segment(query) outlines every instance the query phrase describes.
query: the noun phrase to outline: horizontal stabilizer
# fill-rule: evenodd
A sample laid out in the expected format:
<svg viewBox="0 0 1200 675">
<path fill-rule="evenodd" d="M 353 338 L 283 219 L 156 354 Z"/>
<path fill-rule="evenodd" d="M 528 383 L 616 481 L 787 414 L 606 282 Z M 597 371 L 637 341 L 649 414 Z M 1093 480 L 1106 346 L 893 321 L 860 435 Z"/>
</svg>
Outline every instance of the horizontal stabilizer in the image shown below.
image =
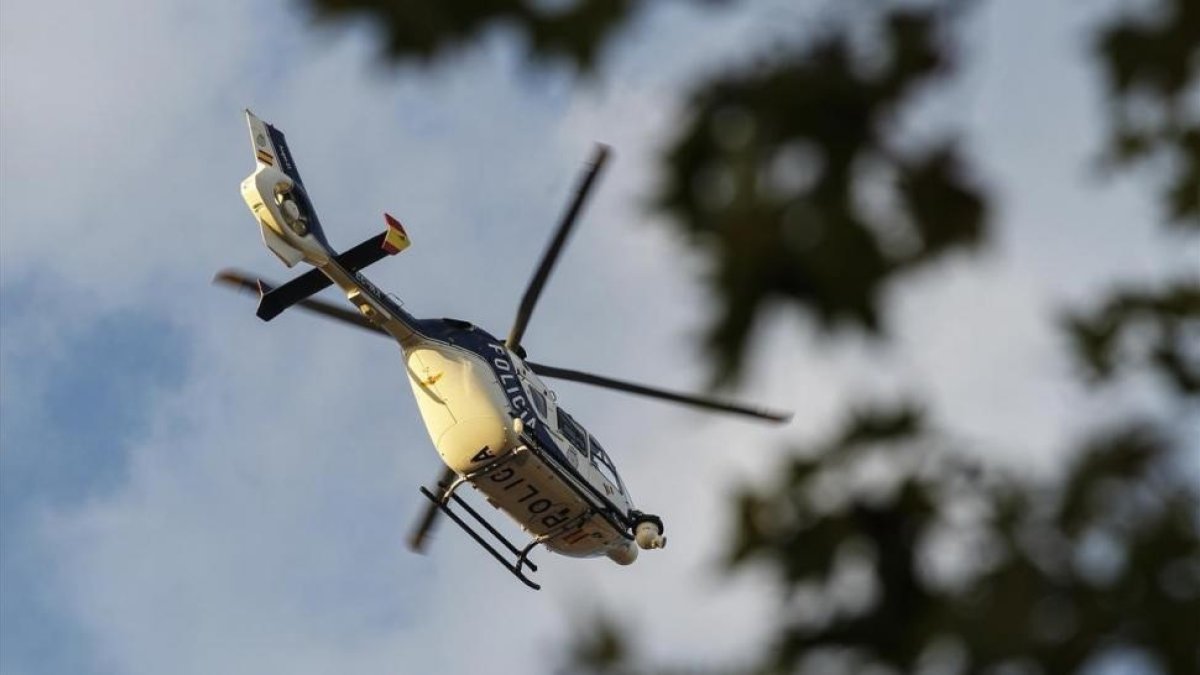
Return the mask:
<svg viewBox="0 0 1200 675">
<path fill-rule="evenodd" d="M 276 288 L 262 292 L 256 314 L 262 320 L 269 321 L 290 307 L 332 285 L 332 281 L 317 267 Z M 335 257 L 337 263 L 351 273 L 358 271 L 388 256 L 397 253 L 407 246 L 407 237 L 403 234 L 403 230 L 395 219 L 388 215 L 388 230 L 368 239 Z M 397 231 L 403 239 L 403 246 L 397 246 Z"/>
<path fill-rule="evenodd" d="M 387 332 L 367 319 L 358 312 L 320 300 L 308 299 L 297 302 L 296 306 L 382 336 L 388 336 Z M 234 288 L 245 290 L 260 295 L 271 290 L 272 286 L 269 282 L 247 273 L 227 268 L 217 273 L 212 281 Z"/>
</svg>

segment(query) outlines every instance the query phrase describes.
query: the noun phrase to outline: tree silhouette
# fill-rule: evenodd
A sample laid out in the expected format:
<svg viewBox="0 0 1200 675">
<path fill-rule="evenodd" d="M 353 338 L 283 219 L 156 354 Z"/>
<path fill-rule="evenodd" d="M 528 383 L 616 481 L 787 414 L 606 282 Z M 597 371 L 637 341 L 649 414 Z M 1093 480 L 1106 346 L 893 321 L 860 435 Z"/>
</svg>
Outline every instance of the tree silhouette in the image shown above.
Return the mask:
<svg viewBox="0 0 1200 675">
<path fill-rule="evenodd" d="M 875 666 L 898 670 L 1077 672 L 1109 654 L 1135 649 L 1164 672 L 1200 672 L 1200 494 L 1178 463 L 1188 442 L 1169 421 L 1115 414 L 1064 456 L 1073 458 L 1061 477 L 1040 484 L 969 463 L 960 441 L 914 402 L 859 406 L 830 439 L 798 446 L 770 484 L 743 487 L 734 505 L 738 526 L 727 562 L 731 574 L 751 564 L 771 569 L 783 600 L 769 650 L 738 672 L 859 671 Z M 688 110 L 660 152 L 664 182 L 654 204 L 709 263 L 713 306 L 706 344 L 714 357 L 713 384 L 734 383 L 748 354 L 753 329 L 767 312 L 799 312 L 823 329 L 848 327 L 887 340 L 885 301 L 912 270 L 988 246 L 991 200 L 951 127 L 921 146 L 897 137 L 896 119 L 956 75 L 959 17 L 977 2 L 828 3 L 830 26 L 767 55 L 752 52 L 717 75 L 691 83 Z M 1149 0 L 1094 27 L 1090 54 L 1108 93 L 1106 151 L 1096 164 L 1112 172 L 1157 165 L 1165 236 L 1191 237 L 1200 231 L 1200 114 L 1194 100 L 1200 81 L 1200 4 L 1192 0 Z M 565 5 L 530 0 L 458 1 L 307 0 L 316 15 L 331 20 L 364 14 L 386 31 L 386 59 L 427 63 L 476 41 L 490 28 L 503 23 L 525 37 L 530 65 L 561 61 L 593 74 L 599 53 L 649 5 L 649 0 L 579 0 Z M 1200 396 L 1200 274 L 1187 277 L 1128 281 L 1063 314 L 1061 322 L 1085 385 L 1110 386 L 1126 373 L 1153 372 L 1182 411 Z M 567 670 L 598 672 L 663 672 L 640 662 L 618 624 L 601 619 L 570 651 Z M 873 204 L 861 196 L 868 180 L 889 187 Z M 861 32 L 871 31 L 872 52 L 863 54 Z M 734 0 L 697 0 L 698 4 L 739 5 Z"/>
</svg>

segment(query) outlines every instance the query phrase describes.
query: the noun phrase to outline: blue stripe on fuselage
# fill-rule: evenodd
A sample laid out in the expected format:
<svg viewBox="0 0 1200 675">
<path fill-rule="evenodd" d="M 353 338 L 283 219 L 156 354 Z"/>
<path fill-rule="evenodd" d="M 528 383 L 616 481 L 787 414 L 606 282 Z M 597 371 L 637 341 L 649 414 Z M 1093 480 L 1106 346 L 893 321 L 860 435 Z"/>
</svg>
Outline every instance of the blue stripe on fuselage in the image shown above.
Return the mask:
<svg viewBox="0 0 1200 675">
<path fill-rule="evenodd" d="M 299 174 L 298 169 L 292 157 L 284 135 L 280 130 L 269 124 L 264 122 L 264 126 L 267 128 L 273 146 L 280 161 L 280 168 L 299 185 L 303 186 L 303 181 Z"/>
</svg>

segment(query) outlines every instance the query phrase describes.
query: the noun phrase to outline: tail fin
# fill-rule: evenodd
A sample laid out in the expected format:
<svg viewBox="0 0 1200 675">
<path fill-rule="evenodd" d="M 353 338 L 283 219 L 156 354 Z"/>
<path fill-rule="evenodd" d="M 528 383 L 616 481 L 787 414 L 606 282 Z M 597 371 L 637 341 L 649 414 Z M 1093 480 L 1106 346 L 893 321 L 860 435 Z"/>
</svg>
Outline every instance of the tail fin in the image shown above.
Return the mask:
<svg viewBox="0 0 1200 675">
<path fill-rule="evenodd" d="M 241 190 L 244 198 L 262 229 L 264 242 L 289 268 L 302 259 L 314 265 L 324 265 L 334 254 L 307 193 L 283 133 L 247 110 L 246 115 L 256 162 L 256 171 L 243 181 Z"/>
</svg>

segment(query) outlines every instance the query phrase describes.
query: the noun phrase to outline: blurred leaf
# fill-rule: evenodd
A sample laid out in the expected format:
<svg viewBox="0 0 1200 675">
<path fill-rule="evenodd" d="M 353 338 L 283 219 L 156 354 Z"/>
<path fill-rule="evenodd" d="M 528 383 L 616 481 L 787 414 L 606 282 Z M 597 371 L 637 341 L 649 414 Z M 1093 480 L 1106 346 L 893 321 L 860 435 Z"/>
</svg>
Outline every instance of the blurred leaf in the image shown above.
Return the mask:
<svg viewBox="0 0 1200 675">
<path fill-rule="evenodd" d="M 944 139 L 931 147 L 901 150 L 888 133 L 894 119 L 908 107 L 918 88 L 945 78 L 953 59 L 943 34 L 953 15 L 945 10 L 895 8 L 886 10 L 875 68 L 864 67 L 853 51 L 848 31 L 834 31 L 797 52 L 760 60 L 699 85 L 693 94 L 690 119 L 668 149 L 666 180 L 657 202 L 711 261 L 711 285 L 718 308 L 706 342 L 717 363 L 715 378 L 720 383 L 736 378 L 755 322 L 769 308 L 790 306 L 811 313 L 825 329 L 844 323 L 877 334 L 883 329 L 879 301 L 899 272 L 931 263 L 947 252 L 980 244 L 986 232 L 986 198 L 972 182 L 954 144 Z M 893 204 L 874 208 L 862 202 L 864 192 L 884 193 Z"/>
<path fill-rule="evenodd" d="M 1135 17 L 1126 12 L 1121 13 L 1100 29 L 1094 47 L 1098 65 L 1104 76 L 1110 99 L 1110 127 L 1109 156 L 1117 165 L 1130 165 L 1158 157 L 1167 159 L 1170 166 L 1163 191 L 1164 215 L 1179 227 L 1200 228 L 1200 121 L 1194 99 L 1200 68 L 1200 4 L 1194 0 L 1153 0 Z M 1193 101 L 1188 104 L 1189 91 Z"/>
<path fill-rule="evenodd" d="M 937 436 L 913 428 L 891 439 L 858 429 L 862 422 L 852 417 L 847 426 L 816 446 L 825 452 L 799 472 L 780 472 L 783 483 L 742 491 L 738 531 L 729 561 L 735 568 L 752 561 L 775 570 L 781 587 L 780 622 L 773 649 L 760 667 L 767 672 L 794 672 L 817 654 L 850 653 L 859 669 L 873 663 L 909 673 L 936 646 L 947 641 L 961 648 L 973 672 L 1015 661 L 1031 663 L 1044 672 L 1073 672 L 1114 645 L 1147 650 L 1170 672 L 1193 672 L 1199 666 L 1194 617 L 1200 614 L 1200 495 L 1191 480 L 1170 465 L 1173 449 L 1151 424 L 1129 424 L 1097 435 L 1058 482 L 1033 483 L 997 473 L 982 481 L 964 465 L 941 453 Z M 882 440 L 901 483 L 891 498 L 882 498 L 868 483 L 834 482 L 842 491 L 840 508 L 825 505 L 831 476 L 853 476 L 879 457 L 870 453 Z M 876 594 L 873 602 L 848 608 L 838 598 L 854 560 L 843 554 L 849 547 L 866 553 Z M 796 621 L 788 618 L 802 588 L 807 608 Z M 946 583 L 956 563 L 966 582 Z M 964 503 L 975 504 L 973 519 L 962 521 Z M 903 461 L 914 454 L 925 456 L 924 462 Z"/>
<path fill-rule="evenodd" d="M 585 71 L 592 67 L 597 54 L 610 37 L 626 23 L 647 0 L 573 0 L 569 2 L 543 2 L 535 0 L 459 0 L 452 2 L 431 2 L 419 0 L 305 0 L 318 17 L 325 20 L 343 20 L 353 17 L 369 17 L 373 24 L 384 29 L 386 37 L 385 53 L 389 60 L 426 62 L 480 41 L 488 31 L 507 26 L 523 35 L 527 41 L 531 59 L 544 60 L 562 59 Z"/>
<path fill-rule="evenodd" d="M 1096 48 L 1111 91 L 1123 95 L 1141 89 L 1169 101 L 1181 95 L 1200 69 L 1200 5 L 1190 0 L 1155 0 L 1142 4 L 1146 7 L 1137 19 L 1124 12 L 1099 31 Z"/>
<path fill-rule="evenodd" d="M 627 672 L 627 639 L 620 627 L 604 614 L 598 614 L 594 620 L 588 623 L 586 629 L 577 632 L 577 637 L 570 645 L 565 672 L 574 673 L 614 674 Z"/>
<path fill-rule="evenodd" d="M 1110 381 L 1122 368 L 1127 369 L 1139 362 L 1149 365 L 1181 393 L 1190 396 L 1200 395 L 1200 348 L 1196 345 L 1200 336 L 1200 279 L 1181 279 L 1160 290 L 1130 289 L 1116 292 L 1099 308 L 1088 313 L 1075 312 L 1064 318 L 1064 325 L 1076 355 L 1085 367 L 1089 376 L 1099 382 Z M 1134 336 L 1142 339 L 1133 343 Z"/>
<path fill-rule="evenodd" d="M 923 408 L 912 402 L 905 402 L 892 407 L 867 406 L 854 410 L 832 452 L 836 452 L 840 449 L 874 443 L 903 441 L 917 436 L 924 431 Z"/>
</svg>

